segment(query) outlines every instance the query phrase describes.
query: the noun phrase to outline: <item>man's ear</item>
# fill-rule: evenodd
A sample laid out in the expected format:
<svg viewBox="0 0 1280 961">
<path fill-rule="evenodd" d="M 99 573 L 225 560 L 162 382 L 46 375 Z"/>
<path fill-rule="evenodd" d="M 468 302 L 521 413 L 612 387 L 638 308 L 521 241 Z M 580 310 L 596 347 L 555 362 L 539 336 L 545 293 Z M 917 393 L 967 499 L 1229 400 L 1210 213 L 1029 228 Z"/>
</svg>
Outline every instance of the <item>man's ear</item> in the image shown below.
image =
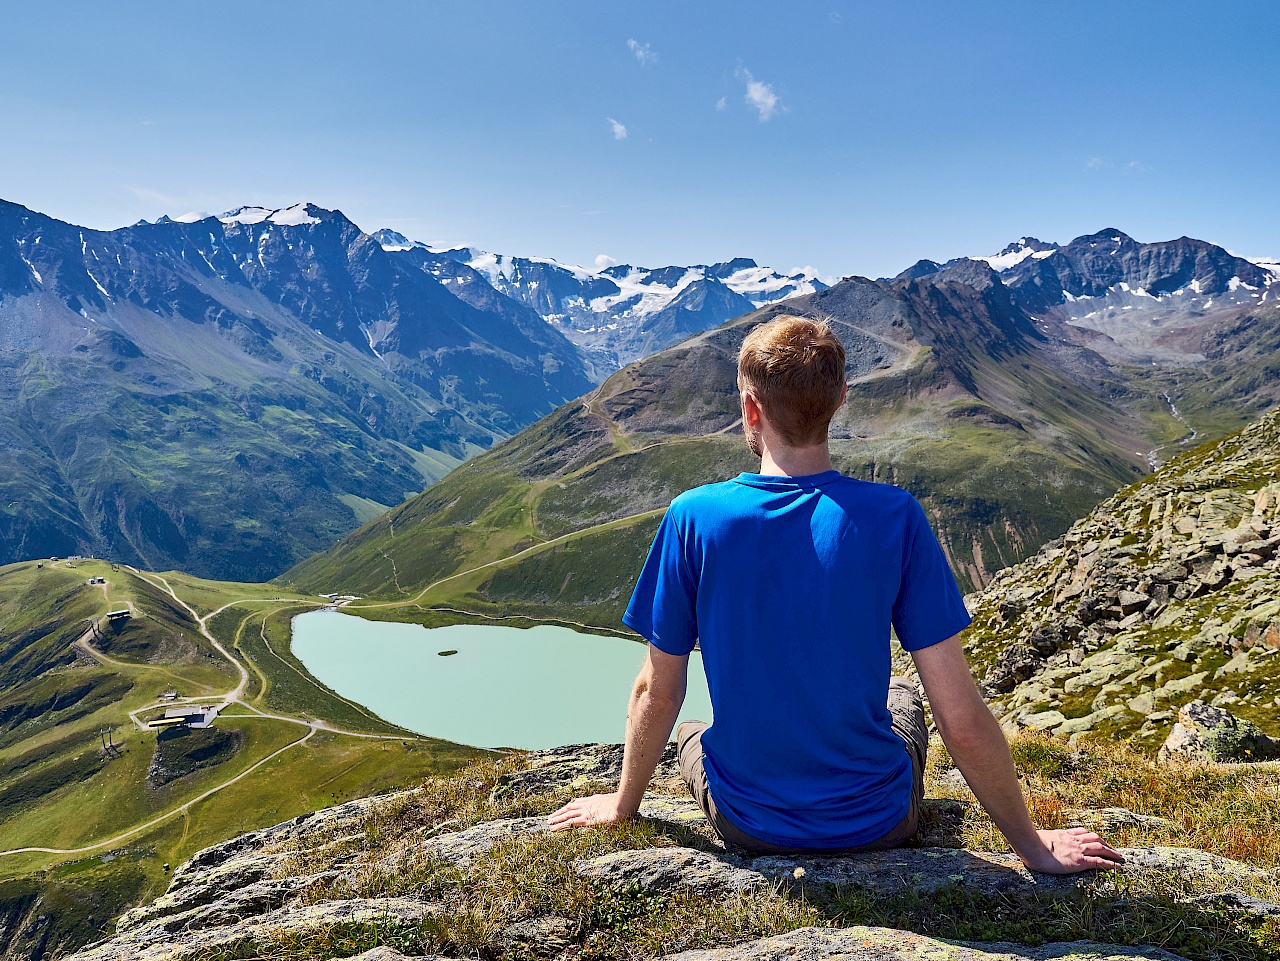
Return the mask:
<svg viewBox="0 0 1280 961">
<path fill-rule="evenodd" d="M 749 427 L 754 428 L 759 425 L 762 414 L 762 409 L 757 398 L 748 388 L 741 388 L 740 392 L 744 423 Z"/>
</svg>

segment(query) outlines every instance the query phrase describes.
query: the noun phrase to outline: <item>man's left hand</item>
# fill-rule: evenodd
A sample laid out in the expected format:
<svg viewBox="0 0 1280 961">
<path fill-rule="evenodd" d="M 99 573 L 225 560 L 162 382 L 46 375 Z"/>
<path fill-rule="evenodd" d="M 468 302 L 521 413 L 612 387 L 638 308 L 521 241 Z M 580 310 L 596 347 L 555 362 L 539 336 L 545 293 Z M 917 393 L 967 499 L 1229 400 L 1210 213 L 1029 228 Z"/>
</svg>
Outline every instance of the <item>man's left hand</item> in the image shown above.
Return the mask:
<svg viewBox="0 0 1280 961">
<path fill-rule="evenodd" d="M 568 803 L 547 818 L 553 832 L 574 827 L 613 823 L 630 818 L 635 812 L 624 809 L 620 793 L 600 794 L 577 799 Z"/>
</svg>

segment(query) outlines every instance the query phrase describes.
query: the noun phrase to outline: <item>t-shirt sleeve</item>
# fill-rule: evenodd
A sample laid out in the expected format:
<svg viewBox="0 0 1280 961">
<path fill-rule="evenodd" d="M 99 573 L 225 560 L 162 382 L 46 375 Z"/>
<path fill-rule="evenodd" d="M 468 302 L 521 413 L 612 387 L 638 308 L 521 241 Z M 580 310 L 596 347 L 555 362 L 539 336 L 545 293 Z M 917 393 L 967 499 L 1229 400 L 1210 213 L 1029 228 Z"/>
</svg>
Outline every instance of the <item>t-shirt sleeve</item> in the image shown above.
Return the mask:
<svg viewBox="0 0 1280 961">
<path fill-rule="evenodd" d="M 669 509 L 660 525 L 623 618 L 623 622 L 664 652 L 676 656 L 685 656 L 693 650 L 697 639 L 696 582 L 688 563 L 673 508 Z"/>
<path fill-rule="evenodd" d="M 967 627 L 971 621 L 949 564 L 921 506 L 912 498 L 911 503 L 911 516 L 905 533 L 904 564 L 899 590 L 893 609 L 893 624 L 902 647 L 908 651 L 918 650 L 943 641 Z"/>
</svg>

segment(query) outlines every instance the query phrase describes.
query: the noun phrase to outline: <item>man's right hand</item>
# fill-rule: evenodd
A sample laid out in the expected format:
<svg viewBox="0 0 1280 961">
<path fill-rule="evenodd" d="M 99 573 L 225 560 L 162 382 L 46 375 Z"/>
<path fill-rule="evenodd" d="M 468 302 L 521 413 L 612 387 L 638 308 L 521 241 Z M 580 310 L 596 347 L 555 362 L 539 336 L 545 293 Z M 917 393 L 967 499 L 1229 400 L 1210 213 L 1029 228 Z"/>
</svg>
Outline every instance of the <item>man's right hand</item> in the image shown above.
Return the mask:
<svg viewBox="0 0 1280 961">
<path fill-rule="evenodd" d="M 1070 828 L 1063 830 L 1038 830 L 1037 834 L 1043 846 L 1041 850 L 1018 855 L 1030 870 L 1050 874 L 1070 874 L 1092 869 L 1115 869 L 1125 862 L 1123 856 L 1095 833 L 1085 828 Z"/>
</svg>

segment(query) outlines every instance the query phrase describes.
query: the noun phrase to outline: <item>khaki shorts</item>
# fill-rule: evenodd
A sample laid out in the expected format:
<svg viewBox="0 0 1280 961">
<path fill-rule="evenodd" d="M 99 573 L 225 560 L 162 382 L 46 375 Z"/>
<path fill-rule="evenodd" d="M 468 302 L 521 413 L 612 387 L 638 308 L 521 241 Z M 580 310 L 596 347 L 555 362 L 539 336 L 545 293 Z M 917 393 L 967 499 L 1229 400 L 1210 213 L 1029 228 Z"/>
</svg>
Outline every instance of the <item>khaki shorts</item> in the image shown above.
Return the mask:
<svg viewBox="0 0 1280 961">
<path fill-rule="evenodd" d="M 915 684 L 905 678 L 893 677 L 889 685 L 887 703 L 893 730 L 902 740 L 912 763 L 913 781 L 909 810 L 900 822 L 880 839 L 852 848 L 793 848 L 780 846 L 751 837 L 731 822 L 718 810 L 709 790 L 704 767 L 701 737 L 709 725 L 697 721 L 685 722 L 676 729 L 680 774 L 716 832 L 728 844 L 762 854 L 783 855 L 848 854 L 899 847 L 916 833 L 923 794 L 923 775 L 928 744 L 928 736 L 921 697 Z"/>
</svg>

